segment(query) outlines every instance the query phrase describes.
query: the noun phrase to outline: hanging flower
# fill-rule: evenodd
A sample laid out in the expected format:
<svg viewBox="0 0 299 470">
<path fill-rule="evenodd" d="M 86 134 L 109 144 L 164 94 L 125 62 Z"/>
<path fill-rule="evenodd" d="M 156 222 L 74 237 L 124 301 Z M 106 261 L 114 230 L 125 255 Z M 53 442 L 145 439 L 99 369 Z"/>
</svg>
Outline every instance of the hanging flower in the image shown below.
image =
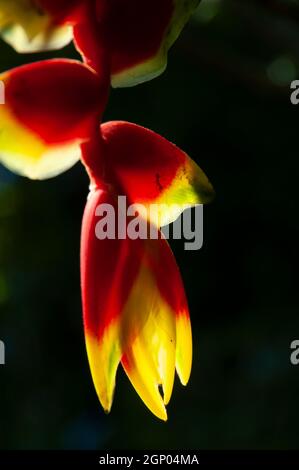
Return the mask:
<svg viewBox="0 0 299 470">
<path fill-rule="evenodd" d="M 167 418 L 165 407 L 170 400 L 176 368 L 182 384 L 188 383 L 192 359 L 192 344 L 189 314 L 182 281 L 171 250 L 159 231 L 160 227 L 173 221 L 187 207 L 208 202 L 213 198 L 213 189 L 203 172 L 184 152 L 157 134 L 137 125 L 124 122 L 111 122 L 98 126 L 107 100 L 108 86 L 104 78 L 87 66 L 74 61 L 54 60 L 21 67 L 6 73 L 1 77 L 6 86 L 6 105 L 0 108 L 0 160 L 15 172 L 34 178 L 43 178 L 56 175 L 71 166 L 80 155 L 90 177 L 91 189 L 83 218 L 81 249 L 81 281 L 86 345 L 94 384 L 101 403 L 106 411 L 111 409 L 117 366 L 121 363 L 135 389 L 146 405 L 155 415 L 163 420 Z M 149 227 L 157 228 L 158 239 L 119 237 L 101 240 L 96 237 L 97 209 L 100 204 L 108 204 L 117 209 L 117 197 L 126 196 L 131 204 L 146 207 L 156 203 L 160 209 L 158 220 L 146 211 L 140 215 Z M 168 205 L 176 203 L 177 210 L 169 213 Z"/>
<path fill-rule="evenodd" d="M 128 238 L 124 233 L 122 237 L 98 239 L 96 234 L 100 207 L 114 207 L 117 212 L 117 195 L 126 195 L 131 204 L 142 205 L 158 204 L 161 209 L 159 225 L 164 225 L 175 220 L 177 214 L 166 210 L 172 202 L 182 211 L 185 207 L 211 201 L 213 190 L 208 180 L 199 168 L 187 155 L 165 139 L 150 131 L 139 126 L 124 122 L 112 122 L 101 125 L 102 140 L 102 161 L 105 177 L 92 179 L 91 190 L 83 217 L 81 248 L 81 280 L 86 344 L 92 376 L 99 399 L 104 409 L 109 412 L 112 405 L 117 368 L 120 362 L 135 389 L 147 407 L 160 419 L 167 420 L 166 407 L 171 397 L 176 369 L 183 386 L 187 384 L 190 375 L 192 359 L 192 340 L 189 313 L 182 280 L 174 258 L 166 241 L 160 231 L 155 239 Z M 148 234 L 156 232 L 151 226 L 157 221 L 150 218 L 151 211 L 146 211 L 143 215 L 148 214 Z M 125 219 L 125 214 L 120 214 L 121 218 Z"/>
</svg>

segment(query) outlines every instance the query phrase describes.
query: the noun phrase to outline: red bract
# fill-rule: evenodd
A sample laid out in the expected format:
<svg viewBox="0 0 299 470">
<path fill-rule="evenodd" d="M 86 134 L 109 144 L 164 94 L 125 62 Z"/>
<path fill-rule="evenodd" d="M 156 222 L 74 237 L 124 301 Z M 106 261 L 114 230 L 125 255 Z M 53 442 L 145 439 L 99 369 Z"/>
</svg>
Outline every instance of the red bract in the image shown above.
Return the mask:
<svg viewBox="0 0 299 470">
<path fill-rule="evenodd" d="M 78 62 L 67 60 L 53 60 L 45 62 L 32 64 L 10 71 L 6 84 L 6 98 L 10 111 L 19 123 L 21 123 L 34 133 L 40 136 L 48 144 L 63 142 L 74 139 L 87 140 L 96 123 L 100 120 L 107 101 L 107 97 L 98 76 L 89 69 Z"/>
<path fill-rule="evenodd" d="M 106 177 L 113 186 L 117 192 L 127 195 L 130 203 L 141 204 L 146 209 L 153 204 L 157 204 L 159 209 L 159 227 L 174 221 L 180 213 L 187 207 L 210 202 L 213 196 L 213 188 L 205 175 L 195 162 L 184 152 L 164 138 L 154 132 L 135 124 L 124 122 L 111 122 L 101 125 L 101 131 L 105 145 L 107 164 Z M 176 206 L 178 210 L 173 213 L 169 213 L 170 205 Z"/>
<path fill-rule="evenodd" d="M 81 154 L 80 145 L 84 142 L 90 140 L 93 130 L 98 128 L 98 123 L 101 118 L 108 96 L 108 89 L 95 72 L 79 62 L 67 60 L 51 60 L 44 62 L 39 62 L 14 69 L 0 76 L 5 85 L 5 106 L 0 106 L 0 160 L 13 171 L 32 178 L 42 179 L 54 176 L 67 169 L 79 160 Z"/>
<path fill-rule="evenodd" d="M 103 42 L 109 56 L 110 70 L 112 85 L 117 87 L 132 86 L 151 79 L 159 75 L 165 70 L 167 63 L 167 54 L 169 49 L 175 41 L 191 15 L 198 5 L 200 0 L 189 0 L 185 1 L 177 0 L 96 0 L 96 20 L 91 14 L 86 23 L 82 22 L 78 23 L 74 30 L 75 41 L 80 52 L 88 63 L 95 59 L 98 42 Z"/>
</svg>

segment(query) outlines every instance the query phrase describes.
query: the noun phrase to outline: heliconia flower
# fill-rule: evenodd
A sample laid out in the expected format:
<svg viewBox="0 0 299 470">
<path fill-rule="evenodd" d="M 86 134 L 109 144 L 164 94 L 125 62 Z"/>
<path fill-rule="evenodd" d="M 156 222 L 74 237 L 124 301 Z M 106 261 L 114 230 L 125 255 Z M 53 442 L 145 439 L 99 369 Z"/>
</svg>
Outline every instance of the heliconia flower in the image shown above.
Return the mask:
<svg viewBox="0 0 299 470">
<path fill-rule="evenodd" d="M 42 179 L 55 176 L 71 167 L 81 158 L 81 144 L 88 140 L 94 129 L 98 129 L 98 124 L 105 106 L 108 94 L 108 90 L 98 76 L 93 70 L 79 62 L 68 60 L 50 60 L 19 67 L 0 75 L 0 79 L 5 83 L 5 104 L 0 106 L 0 161 L 14 172 L 36 179 Z"/>
<path fill-rule="evenodd" d="M 190 374 L 192 358 L 192 340 L 188 308 L 180 274 L 168 244 L 159 231 L 160 227 L 175 220 L 185 208 L 208 202 L 213 198 L 213 189 L 204 173 L 183 151 L 157 134 L 137 125 L 125 122 L 112 122 L 99 125 L 109 92 L 109 83 L 105 74 L 101 75 L 80 62 L 65 60 L 51 60 L 17 68 L 0 76 L 5 85 L 5 105 L 0 105 L 0 160 L 13 171 L 31 178 L 44 178 L 54 176 L 67 169 L 81 157 L 91 180 L 91 189 L 82 224 L 81 260 L 81 278 L 84 322 L 87 351 L 94 384 L 102 406 L 108 412 L 111 408 L 114 393 L 117 368 L 121 363 L 132 384 L 148 408 L 162 420 L 167 420 L 166 407 L 171 397 L 176 369 L 182 384 L 187 384 Z M 127 196 L 129 204 L 146 209 L 152 205 L 159 206 L 158 218 L 149 211 L 139 213 L 149 228 L 155 228 L 160 236 L 155 239 L 132 239 L 126 236 L 99 240 L 96 235 L 98 219 L 97 207 L 101 204 L 109 204 L 116 209 L 118 196 Z M 177 205 L 175 211 L 168 211 L 171 204 Z"/>
<path fill-rule="evenodd" d="M 35 52 L 43 50 L 48 50 L 59 49 L 69 43 L 73 39 L 72 26 L 75 21 L 76 10 L 80 0 L 0 0 L 0 34 L 4 40 L 12 46 L 18 52 Z"/>
<path fill-rule="evenodd" d="M 168 244 L 161 234 L 157 239 L 106 238 L 99 240 L 96 236 L 100 205 L 108 205 L 117 208 L 117 195 L 127 195 L 130 203 L 163 204 L 174 202 L 183 207 L 186 203 L 190 206 L 211 200 L 213 193 L 212 187 L 203 173 L 184 153 L 165 139 L 146 129 L 126 122 L 112 122 L 101 125 L 103 143 L 101 159 L 104 170 L 102 177 L 93 179 L 82 225 L 81 256 L 81 280 L 86 344 L 93 381 L 101 404 L 108 413 L 111 409 L 114 393 L 117 368 L 121 363 L 132 384 L 148 408 L 160 419 L 167 420 L 166 406 L 171 397 L 176 369 L 182 383 L 186 385 L 190 376 L 192 357 L 192 339 L 188 308 L 180 274 Z M 162 218 L 164 223 L 174 220 L 178 214 L 167 215 L 163 207 Z M 148 225 L 156 222 L 148 218 Z"/>
</svg>

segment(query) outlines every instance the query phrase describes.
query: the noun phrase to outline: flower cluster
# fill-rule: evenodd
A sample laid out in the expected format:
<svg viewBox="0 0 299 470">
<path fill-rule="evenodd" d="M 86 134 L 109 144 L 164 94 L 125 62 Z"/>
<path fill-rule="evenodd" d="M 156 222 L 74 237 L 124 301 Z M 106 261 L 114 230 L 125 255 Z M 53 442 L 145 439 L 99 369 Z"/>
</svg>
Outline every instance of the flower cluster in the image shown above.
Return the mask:
<svg viewBox="0 0 299 470">
<path fill-rule="evenodd" d="M 81 283 L 86 346 L 94 385 L 103 408 L 108 412 L 112 405 L 117 369 L 121 363 L 129 379 L 145 404 L 160 419 L 167 420 L 166 407 L 171 397 L 176 370 L 183 385 L 187 384 L 190 375 L 192 359 L 192 340 L 189 313 L 182 280 L 172 252 L 162 234 L 155 240 L 121 238 L 102 240 L 96 238 L 97 206 L 104 203 L 116 206 L 118 197 L 125 195 L 131 204 L 161 204 L 159 224 L 148 215 L 147 224 L 158 228 L 173 221 L 177 215 L 167 213 L 167 204 L 174 203 L 182 209 L 211 201 L 213 194 L 212 186 L 200 168 L 182 151 L 159 135 L 138 125 L 120 121 L 101 124 L 102 116 L 108 101 L 110 87 L 125 87 L 135 85 L 158 76 L 166 67 L 167 53 L 200 0 L 46 0 L 0 0 L 0 36 L 20 53 L 61 48 L 72 40 L 83 58 L 82 62 L 64 59 L 37 62 L 5 72 L 0 77 L 5 86 L 5 105 L 0 107 L 0 161 L 12 171 L 33 179 L 44 179 L 56 176 L 81 160 L 89 175 L 91 184 L 82 225 L 81 256 Z"/>
</svg>

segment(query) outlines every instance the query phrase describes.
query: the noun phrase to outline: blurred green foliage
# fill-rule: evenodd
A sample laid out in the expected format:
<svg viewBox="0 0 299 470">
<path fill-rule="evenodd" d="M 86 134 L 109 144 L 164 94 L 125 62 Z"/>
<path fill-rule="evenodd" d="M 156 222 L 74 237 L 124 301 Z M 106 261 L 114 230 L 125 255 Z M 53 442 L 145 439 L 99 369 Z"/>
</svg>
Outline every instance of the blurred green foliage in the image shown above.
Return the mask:
<svg viewBox="0 0 299 470">
<path fill-rule="evenodd" d="M 290 82 L 299 77 L 299 1 L 203 0 L 196 14 L 171 52 L 167 72 L 159 79 L 132 89 L 113 91 L 105 119 L 125 119 L 149 127 L 175 142 L 197 160 L 213 182 L 217 195 L 215 202 L 205 209 L 205 242 L 203 250 L 193 253 L 184 252 L 182 242 L 172 244 L 184 278 L 189 299 L 194 331 L 194 365 L 190 385 L 184 390 L 177 382 L 169 410 L 169 421 L 165 424 L 158 421 L 148 412 L 120 370 L 114 405 L 110 416 L 105 416 L 98 403 L 89 372 L 83 337 L 79 284 L 79 246 L 81 218 L 87 194 L 87 178 L 80 164 L 66 174 L 47 182 L 34 182 L 14 176 L 4 169 L 0 169 L 0 337 L 6 344 L 6 366 L 0 368 L 0 449 L 188 449 L 266 448 L 271 449 L 298 448 L 298 419 L 299 368 L 290 364 L 290 342 L 299 338 L 297 264 L 298 242 L 297 194 L 298 178 L 298 108 L 290 104 Z M 54 54 L 19 56 L 2 42 L 0 46 L 1 70 L 34 60 L 57 56 L 77 57 L 72 46 Z"/>
</svg>

